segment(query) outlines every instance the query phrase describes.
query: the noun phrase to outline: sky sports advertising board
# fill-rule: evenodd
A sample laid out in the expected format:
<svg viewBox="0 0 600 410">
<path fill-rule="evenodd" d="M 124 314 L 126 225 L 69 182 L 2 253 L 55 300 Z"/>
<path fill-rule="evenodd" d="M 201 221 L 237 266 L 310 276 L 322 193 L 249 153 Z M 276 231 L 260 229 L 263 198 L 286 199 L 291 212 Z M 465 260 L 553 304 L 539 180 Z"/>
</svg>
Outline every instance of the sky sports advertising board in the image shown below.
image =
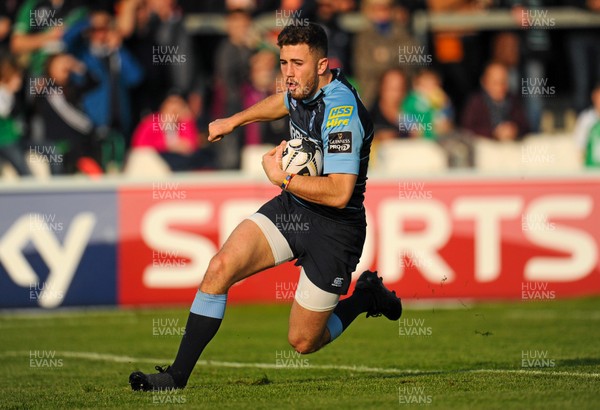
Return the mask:
<svg viewBox="0 0 600 410">
<path fill-rule="evenodd" d="M 388 286 L 405 299 L 457 298 L 537 300 L 600 294 L 599 240 L 600 236 L 600 179 L 476 179 L 455 180 L 369 181 L 366 200 L 368 226 L 366 243 L 357 272 L 376 268 Z M 189 304 L 210 260 L 236 225 L 279 191 L 266 183 L 232 181 L 218 185 L 195 182 L 166 181 L 134 185 L 125 183 L 92 191 L 73 189 L 47 190 L 43 188 L 3 192 L 0 220 L 0 308 L 25 307 L 55 308 L 60 306 Z M 229 292 L 229 300 L 235 302 L 284 302 L 293 300 L 299 268 L 287 263 L 237 283 Z M 279 227 L 301 235 L 310 232 L 310 224 L 298 215 L 281 215 Z"/>
</svg>

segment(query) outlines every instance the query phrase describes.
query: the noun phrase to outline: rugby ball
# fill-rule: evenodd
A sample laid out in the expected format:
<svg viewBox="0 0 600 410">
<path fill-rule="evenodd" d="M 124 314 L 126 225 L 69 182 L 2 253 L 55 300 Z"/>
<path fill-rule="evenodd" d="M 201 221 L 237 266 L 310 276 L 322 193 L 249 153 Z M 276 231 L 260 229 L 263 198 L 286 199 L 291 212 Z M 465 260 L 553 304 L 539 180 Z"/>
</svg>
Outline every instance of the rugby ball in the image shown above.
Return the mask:
<svg viewBox="0 0 600 410">
<path fill-rule="evenodd" d="M 313 176 L 317 176 L 322 173 L 323 165 L 323 155 L 322 148 L 316 143 L 304 138 L 296 138 L 288 141 L 282 155 L 282 169 L 287 172 L 300 175 Z"/>
</svg>

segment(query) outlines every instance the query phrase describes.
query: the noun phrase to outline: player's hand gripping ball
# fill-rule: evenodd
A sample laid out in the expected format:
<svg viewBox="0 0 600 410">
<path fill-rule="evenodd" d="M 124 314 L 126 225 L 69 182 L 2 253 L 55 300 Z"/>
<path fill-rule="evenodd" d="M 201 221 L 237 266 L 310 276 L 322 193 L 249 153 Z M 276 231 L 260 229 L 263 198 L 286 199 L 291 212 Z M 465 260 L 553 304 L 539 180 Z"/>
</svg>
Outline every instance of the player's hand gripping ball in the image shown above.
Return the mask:
<svg viewBox="0 0 600 410">
<path fill-rule="evenodd" d="M 317 144 L 307 139 L 301 138 L 296 138 L 288 141 L 282 155 L 282 169 L 287 172 L 300 175 L 313 176 L 321 175 L 323 167 L 323 153 L 321 147 Z"/>
</svg>

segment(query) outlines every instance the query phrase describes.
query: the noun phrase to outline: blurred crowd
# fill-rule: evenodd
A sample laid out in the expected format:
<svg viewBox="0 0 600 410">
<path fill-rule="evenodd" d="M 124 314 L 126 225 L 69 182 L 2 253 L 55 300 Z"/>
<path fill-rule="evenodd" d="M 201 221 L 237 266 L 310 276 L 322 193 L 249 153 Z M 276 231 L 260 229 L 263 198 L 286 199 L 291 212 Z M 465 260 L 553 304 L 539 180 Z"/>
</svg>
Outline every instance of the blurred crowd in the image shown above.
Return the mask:
<svg viewBox="0 0 600 410">
<path fill-rule="evenodd" d="M 223 0 L 4 0 L 0 5 L 0 163 L 9 162 L 20 175 L 31 175 L 32 157 L 47 164 L 52 174 L 121 172 L 130 153 L 139 149 L 152 150 L 173 171 L 239 169 L 244 148 L 252 145 L 278 143 L 288 131 L 285 119 L 269 123 L 252 124 L 239 129 L 216 145 L 207 143 L 206 127 L 211 120 L 235 113 L 274 93 L 286 91 L 278 67 L 277 33 L 287 24 L 319 23 L 328 31 L 330 67 L 342 67 L 373 116 L 376 141 L 417 138 L 435 141 L 447 149 L 454 164 L 470 166 L 473 161 L 455 146 L 469 146 L 473 137 L 512 142 L 543 129 L 543 115 L 559 100 L 567 102 L 563 108 L 578 117 L 572 134 L 588 165 L 600 166 L 600 27 L 557 29 L 544 12 L 553 7 L 571 7 L 600 15 L 600 0 Z M 450 12 L 468 14 L 485 9 L 505 9 L 517 23 L 517 29 L 501 31 L 431 31 L 425 40 L 412 32 L 414 13 L 421 10 L 433 13 Z M 185 24 L 185 16 L 222 16 L 225 32 L 191 32 Z M 349 31 L 340 19 L 351 14 L 362 16 L 365 23 Z"/>
</svg>

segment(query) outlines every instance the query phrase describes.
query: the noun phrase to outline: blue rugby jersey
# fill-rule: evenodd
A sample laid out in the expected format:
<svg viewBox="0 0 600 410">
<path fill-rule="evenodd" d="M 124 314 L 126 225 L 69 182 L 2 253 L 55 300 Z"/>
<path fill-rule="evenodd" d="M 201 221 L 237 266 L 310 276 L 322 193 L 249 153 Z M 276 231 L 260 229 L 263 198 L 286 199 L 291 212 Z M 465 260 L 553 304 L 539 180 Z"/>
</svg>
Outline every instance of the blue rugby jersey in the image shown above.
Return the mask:
<svg viewBox="0 0 600 410">
<path fill-rule="evenodd" d="M 332 69 L 333 78 L 331 82 L 322 88 L 311 98 L 299 102 L 287 94 L 284 100 L 289 113 L 290 138 L 307 138 L 320 145 L 323 151 L 323 175 L 338 173 L 358 175 L 352 196 L 346 207 L 341 209 L 320 205 L 299 198 L 290 193 L 295 200 L 305 207 L 320 214 L 344 223 L 364 223 L 364 194 L 366 187 L 367 173 L 370 149 L 374 131 L 372 120 L 354 88 L 349 83 L 340 69 Z"/>
</svg>

